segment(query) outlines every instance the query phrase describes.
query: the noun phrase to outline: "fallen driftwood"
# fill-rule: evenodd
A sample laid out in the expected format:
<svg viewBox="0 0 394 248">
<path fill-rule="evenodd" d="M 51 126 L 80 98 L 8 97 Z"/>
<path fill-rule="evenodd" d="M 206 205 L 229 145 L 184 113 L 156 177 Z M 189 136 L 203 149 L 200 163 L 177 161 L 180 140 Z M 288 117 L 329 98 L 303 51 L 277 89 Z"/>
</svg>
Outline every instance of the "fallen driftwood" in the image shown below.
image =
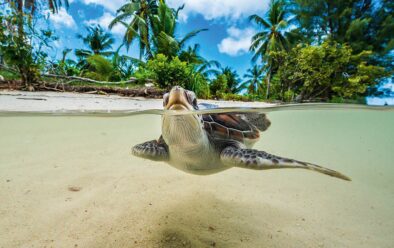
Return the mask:
<svg viewBox="0 0 394 248">
<path fill-rule="evenodd" d="M 152 87 L 142 87 L 129 89 L 125 88 L 118 87 L 100 86 L 91 86 L 87 85 L 81 86 L 74 86 L 66 84 L 60 83 L 52 83 L 42 82 L 42 83 L 34 85 L 34 91 L 46 91 L 69 92 L 73 92 L 93 94 L 99 94 L 103 95 L 108 94 L 116 94 L 121 96 L 138 97 L 161 98 L 164 92 L 164 90 Z M 4 81 L 0 81 L 0 89 L 19 90 L 23 90 L 24 86 L 20 80 L 6 80 Z"/>
<path fill-rule="evenodd" d="M 113 85 L 122 84 L 133 83 L 139 80 L 135 77 L 131 77 L 129 80 L 117 82 L 99 81 L 93 79 L 76 76 L 59 75 L 55 74 L 43 73 L 39 75 L 44 78 L 51 78 L 64 79 L 69 81 L 67 82 L 63 82 L 66 84 L 77 81 L 80 81 L 88 83 L 100 84 L 104 84 L 108 85 L 113 84 Z M 0 68 L 14 73 L 18 72 L 14 69 L 4 65 L 0 64 Z M 144 81 L 148 83 L 152 83 L 155 81 L 151 79 L 145 79 Z"/>
<path fill-rule="evenodd" d="M 99 81 L 88 78 L 86 78 L 75 76 L 58 75 L 54 74 L 41 74 L 41 77 L 52 78 L 58 78 L 63 79 L 70 80 L 68 83 L 79 81 L 90 83 L 99 84 L 115 84 L 113 85 L 119 84 L 135 83 L 138 79 L 133 77 L 126 81 L 115 82 Z M 145 81 L 150 83 L 154 81 L 151 79 L 146 79 Z"/>
</svg>

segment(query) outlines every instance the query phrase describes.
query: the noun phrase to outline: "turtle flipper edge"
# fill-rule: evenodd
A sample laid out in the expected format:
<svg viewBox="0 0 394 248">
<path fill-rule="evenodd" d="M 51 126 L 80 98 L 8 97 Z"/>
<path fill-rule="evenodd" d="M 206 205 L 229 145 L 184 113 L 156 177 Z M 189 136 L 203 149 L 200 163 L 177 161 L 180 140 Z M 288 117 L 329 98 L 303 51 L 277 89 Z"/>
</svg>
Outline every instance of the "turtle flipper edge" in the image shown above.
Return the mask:
<svg viewBox="0 0 394 248">
<path fill-rule="evenodd" d="M 169 155 L 168 151 L 167 146 L 164 142 L 160 136 L 159 140 L 153 140 L 149 141 L 136 145 L 132 148 L 132 155 L 156 161 L 166 161 L 169 159 Z"/>
<path fill-rule="evenodd" d="M 336 171 L 313 164 L 292 159 L 286 158 L 281 157 L 267 153 L 263 151 L 259 151 L 254 149 L 242 149 L 234 147 L 227 147 L 222 151 L 220 156 L 221 160 L 224 164 L 229 166 L 245 168 L 259 170 L 276 169 L 287 168 L 298 168 L 311 170 L 315 171 L 334 177 L 349 181 L 351 181 L 350 178 Z"/>
</svg>

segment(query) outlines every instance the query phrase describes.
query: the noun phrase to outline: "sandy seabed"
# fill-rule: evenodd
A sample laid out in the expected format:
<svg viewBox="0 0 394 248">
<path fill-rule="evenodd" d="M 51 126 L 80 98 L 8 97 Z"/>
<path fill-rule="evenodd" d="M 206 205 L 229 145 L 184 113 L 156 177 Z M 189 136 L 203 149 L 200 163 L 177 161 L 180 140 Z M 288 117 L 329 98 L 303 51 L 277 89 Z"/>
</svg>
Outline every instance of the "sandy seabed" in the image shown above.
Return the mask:
<svg viewBox="0 0 394 248">
<path fill-rule="evenodd" d="M 353 111 L 300 111 L 296 112 L 284 111 L 269 114 L 273 125 L 263 136 L 256 148 L 328 166 L 350 176 L 353 181 L 347 182 L 308 171 L 292 170 L 256 171 L 235 168 L 210 176 L 197 176 L 186 174 L 167 165 L 130 156 L 130 149 L 132 145 L 158 137 L 160 133 L 160 116 L 142 115 L 127 117 L 96 117 L 0 116 L 0 247 L 388 247 L 393 247 L 394 213 L 394 176 L 392 148 L 394 144 L 393 113 Z M 0 107 L 4 107 L 4 99 L 0 95 Z"/>
</svg>

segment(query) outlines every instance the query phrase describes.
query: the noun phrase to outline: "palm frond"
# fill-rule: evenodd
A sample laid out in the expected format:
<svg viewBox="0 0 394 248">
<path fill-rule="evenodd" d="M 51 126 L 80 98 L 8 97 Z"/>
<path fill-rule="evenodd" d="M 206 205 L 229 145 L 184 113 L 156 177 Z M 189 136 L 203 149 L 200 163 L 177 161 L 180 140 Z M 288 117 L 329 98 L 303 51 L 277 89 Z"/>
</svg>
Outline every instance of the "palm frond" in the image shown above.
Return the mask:
<svg viewBox="0 0 394 248">
<path fill-rule="evenodd" d="M 271 28 L 271 24 L 269 23 L 261 17 L 255 14 L 250 16 L 249 17 L 249 21 L 252 21 L 259 25 L 264 27 L 265 28 L 269 29 Z"/>
<path fill-rule="evenodd" d="M 183 37 L 179 42 L 179 47 L 182 48 L 187 41 L 194 37 L 201 32 L 208 31 L 208 29 L 204 28 L 202 29 L 195 30 L 191 32 L 190 32 Z"/>
</svg>

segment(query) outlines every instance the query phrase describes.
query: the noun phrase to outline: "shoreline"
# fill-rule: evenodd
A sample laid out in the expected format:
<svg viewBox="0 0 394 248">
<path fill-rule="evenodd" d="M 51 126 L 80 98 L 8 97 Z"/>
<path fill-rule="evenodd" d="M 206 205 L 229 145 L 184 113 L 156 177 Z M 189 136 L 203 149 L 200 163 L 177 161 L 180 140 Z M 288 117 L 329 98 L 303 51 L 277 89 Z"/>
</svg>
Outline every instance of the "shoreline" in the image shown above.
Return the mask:
<svg viewBox="0 0 394 248">
<path fill-rule="evenodd" d="M 103 95 L 80 93 L 61 92 L 41 91 L 34 92 L 20 91 L 14 91 L 4 90 L 0 92 L 0 111 L 9 112 L 43 112 L 66 111 L 134 111 L 156 109 L 162 109 L 162 99 L 155 99 L 140 97 L 127 97 L 115 95 Z M 220 107 L 248 107 L 261 108 L 275 106 L 278 104 L 262 102 L 247 102 L 235 101 L 209 100 L 199 99 L 199 103 L 204 103 L 216 105 Z"/>
</svg>

